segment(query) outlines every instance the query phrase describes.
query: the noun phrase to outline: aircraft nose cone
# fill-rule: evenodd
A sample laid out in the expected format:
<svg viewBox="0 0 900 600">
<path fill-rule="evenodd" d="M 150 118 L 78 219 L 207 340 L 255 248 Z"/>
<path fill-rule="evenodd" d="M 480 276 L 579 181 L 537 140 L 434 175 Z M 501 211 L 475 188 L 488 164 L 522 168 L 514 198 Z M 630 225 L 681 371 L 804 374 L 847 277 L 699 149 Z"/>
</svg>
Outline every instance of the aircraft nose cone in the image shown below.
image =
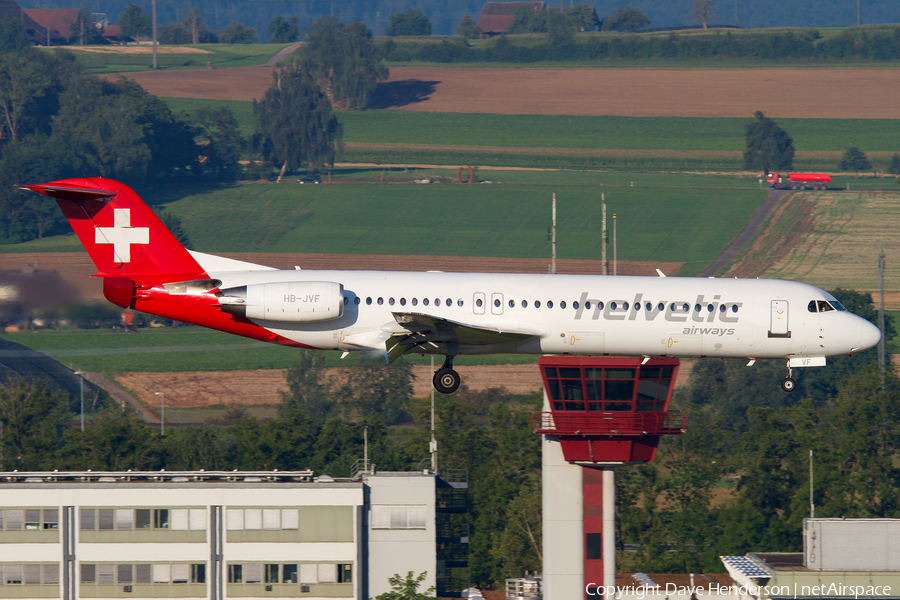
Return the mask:
<svg viewBox="0 0 900 600">
<path fill-rule="evenodd" d="M 862 351 L 870 348 L 876 345 L 881 338 L 881 333 L 878 327 L 868 321 L 862 320 L 860 327 L 860 343 L 859 350 Z"/>
</svg>

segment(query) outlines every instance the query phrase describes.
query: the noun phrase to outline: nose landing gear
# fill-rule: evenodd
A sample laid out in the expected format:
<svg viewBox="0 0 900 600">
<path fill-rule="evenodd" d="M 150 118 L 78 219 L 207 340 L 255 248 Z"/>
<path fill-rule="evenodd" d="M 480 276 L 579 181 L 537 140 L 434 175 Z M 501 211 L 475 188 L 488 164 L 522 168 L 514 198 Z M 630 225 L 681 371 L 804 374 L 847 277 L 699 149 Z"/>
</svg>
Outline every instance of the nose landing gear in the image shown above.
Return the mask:
<svg viewBox="0 0 900 600">
<path fill-rule="evenodd" d="M 452 367 L 453 356 L 447 355 L 444 363 L 440 369 L 436 371 L 433 377 L 433 385 L 436 391 L 445 394 L 449 394 L 456 391 L 460 385 L 461 379 L 459 375 Z"/>
</svg>

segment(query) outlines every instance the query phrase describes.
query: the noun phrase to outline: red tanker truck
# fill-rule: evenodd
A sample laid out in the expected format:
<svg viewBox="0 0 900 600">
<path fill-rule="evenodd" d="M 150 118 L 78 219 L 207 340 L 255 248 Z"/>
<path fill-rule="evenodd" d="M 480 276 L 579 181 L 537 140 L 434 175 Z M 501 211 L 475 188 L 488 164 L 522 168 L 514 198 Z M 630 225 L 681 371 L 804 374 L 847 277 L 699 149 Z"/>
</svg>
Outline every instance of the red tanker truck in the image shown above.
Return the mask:
<svg viewBox="0 0 900 600">
<path fill-rule="evenodd" d="M 785 177 L 778 173 L 769 173 L 767 180 L 768 186 L 777 189 L 792 189 L 799 190 L 803 189 L 826 190 L 831 180 L 831 175 L 823 173 L 790 173 Z"/>
</svg>

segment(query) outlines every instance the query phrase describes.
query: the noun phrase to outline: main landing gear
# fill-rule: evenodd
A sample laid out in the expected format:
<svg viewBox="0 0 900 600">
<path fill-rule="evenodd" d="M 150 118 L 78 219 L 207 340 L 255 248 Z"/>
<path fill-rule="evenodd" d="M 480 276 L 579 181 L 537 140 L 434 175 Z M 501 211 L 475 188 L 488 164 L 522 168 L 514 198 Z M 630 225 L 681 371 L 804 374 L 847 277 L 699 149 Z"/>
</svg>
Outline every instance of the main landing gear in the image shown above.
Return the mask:
<svg viewBox="0 0 900 600">
<path fill-rule="evenodd" d="M 452 368 L 453 356 L 447 355 L 444 363 L 440 369 L 436 371 L 433 377 L 433 386 L 439 393 L 448 394 L 455 392 L 459 388 L 461 381 L 459 374 Z"/>
<path fill-rule="evenodd" d="M 795 390 L 796 386 L 796 381 L 791 377 L 792 373 L 792 368 L 788 367 L 789 372 L 787 377 L 781 381 L 781 388 L 786 392 L 791 392 Z"/>
</svg>

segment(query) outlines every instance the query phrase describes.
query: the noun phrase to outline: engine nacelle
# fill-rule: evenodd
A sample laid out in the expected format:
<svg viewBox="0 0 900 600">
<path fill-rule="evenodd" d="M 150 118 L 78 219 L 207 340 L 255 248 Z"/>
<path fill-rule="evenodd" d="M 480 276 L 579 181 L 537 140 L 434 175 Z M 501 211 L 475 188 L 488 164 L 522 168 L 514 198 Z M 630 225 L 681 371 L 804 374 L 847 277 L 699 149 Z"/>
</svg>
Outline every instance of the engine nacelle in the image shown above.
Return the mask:
<svg viewBox="0 0 900 600">
<path fill-rule="evenodd" d="M 333 282 L 314 281 L 310 282 L 280 282 L 257 284 L 226 289 L 217 294 L 223 311 L 252 319 L 289 322 L 317 322 L 333 320 L 343 316 L 344 301 L 342 284 Z"/>
</svg>

